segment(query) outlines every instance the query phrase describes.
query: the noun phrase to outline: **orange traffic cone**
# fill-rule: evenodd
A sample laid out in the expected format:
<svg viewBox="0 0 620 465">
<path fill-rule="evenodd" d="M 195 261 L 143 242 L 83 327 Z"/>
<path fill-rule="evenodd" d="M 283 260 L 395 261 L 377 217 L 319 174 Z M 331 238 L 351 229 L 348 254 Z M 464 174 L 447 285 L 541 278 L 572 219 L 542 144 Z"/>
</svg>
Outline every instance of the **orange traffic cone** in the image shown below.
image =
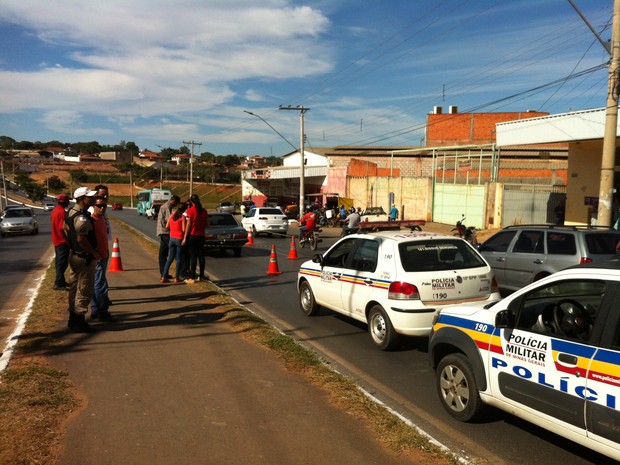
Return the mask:
<svg viewBox="0 0 620 465">
<path fill-rule="evenodd" d="M 299 259 L 298 255 L 297 254 L 295 241 L 295 237 L 294 234 L 291 238 L 291 240 L 290 249 L 288 257 L 289 260 L 295 260 Z"/>
<path fill-rule="evenodd" d="M 111 272 L 120 272 L 124 271 L 122 265 L 119 245 L 118 238 L 116 238 L 113 244 L 112 254 L 111 256 L 110 265 L 108 271 Z"/>
<path fill-rule="evenodd" d="M 275 243 L 274 245 L 273 243 L 271 251 L 269 264 L 268 269 L 266 274 L 275 275 L 283 274 L 279 271 L 277 260 L 276 249 Z"/>
<path fill-rule="evenodd" d="M 251 246 L 255 244 L 254 243 L 252 230 L 251 227 L 248 231 L 248 241 L 246 244 L 247 246 Z"/>
</svg>

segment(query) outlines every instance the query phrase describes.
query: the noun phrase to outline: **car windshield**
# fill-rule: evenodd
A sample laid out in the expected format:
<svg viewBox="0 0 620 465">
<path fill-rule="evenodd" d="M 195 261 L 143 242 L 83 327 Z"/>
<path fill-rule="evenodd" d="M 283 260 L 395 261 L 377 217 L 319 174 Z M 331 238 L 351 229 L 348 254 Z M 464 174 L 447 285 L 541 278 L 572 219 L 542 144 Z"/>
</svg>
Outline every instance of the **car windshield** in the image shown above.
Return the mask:
<svg viewBox="0 0 620 465">
<path fill-rule="evenodd" d="M 486 262 L 472 249 L 464 241 L 448 239 L 446 240 L 416 241 L 404 242 L 398 245 L 403 269 L 408 272 L 433 271 L 439 271 L 474 268 L 486 266 Z"/>
<path fill-rule="evenodd" d="M 5 218 L 11 218 L 28 217 L 32 217 L 32 213 L 30 210 L 26 209 L 10 209 L 12 210 L 7 210 L 5 214 Z"/>
<path fill-rule="evenodd" d="M 238 223 L 232 215 L 215 215 L 211 214 L 209 217 L 209 226 L 238 226 Z"/>
</svg>

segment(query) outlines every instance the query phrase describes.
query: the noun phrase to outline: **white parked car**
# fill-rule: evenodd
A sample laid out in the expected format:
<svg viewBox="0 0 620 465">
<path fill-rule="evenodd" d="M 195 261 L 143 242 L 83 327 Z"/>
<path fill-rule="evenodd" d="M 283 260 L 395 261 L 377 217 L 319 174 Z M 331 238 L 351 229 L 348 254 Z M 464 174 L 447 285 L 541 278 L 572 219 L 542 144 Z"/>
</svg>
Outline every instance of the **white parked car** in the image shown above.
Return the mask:
<svg viewBox="0 0 620 465">
<path fill-rule="evenodd" d="M 429 342 L 429 356 L 436 373 L 436 388 L 442 405 L 454 417 L 463 421 L 473 421 L 481 418 L 486 403 L 620 461 L 620 311 L 618 304 L 620 285 L 620 260 L 601 263 L 592 263 L 560 271 L 524 287 L 492 306 L 479 303 L 443 308 L 437 316 Z"/>
<path fill-rule="evenodd" d="M 395 231 L 385 231 L 374 233 L 348 235 L 337 242 L 326 252 L 301 265 L 297 280 L 301 311 L 308 316 L 316 314 L 322 306 L 368 324 L 372 341 L 381 351 L 394 348 L 400 335 L 413 336 L 428 336 L 433 319 L 438 310 L 449 304 L 477 301 L 487 304 L 500 298 L 490 266 L 474 248 L 460 238 L 434 233 Z"/>
<path fill-rule="evenodd" d="M 286 235 L 288 230 L 289 224 L 288 219 L 280 208 L 272 207 L 255 207 L 257 208 L 252 208 L 245 213 L 241 222 L 244 228 L 247 230 L 251 229 L 254 236 L 263 233 Z"/>
</svg>

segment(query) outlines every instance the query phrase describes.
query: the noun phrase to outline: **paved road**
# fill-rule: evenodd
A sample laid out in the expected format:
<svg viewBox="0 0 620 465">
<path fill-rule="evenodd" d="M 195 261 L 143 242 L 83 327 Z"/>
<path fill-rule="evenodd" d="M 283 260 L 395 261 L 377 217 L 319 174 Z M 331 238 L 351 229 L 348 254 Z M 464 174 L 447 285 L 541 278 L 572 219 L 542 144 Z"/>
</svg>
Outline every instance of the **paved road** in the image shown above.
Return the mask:
<svg viewBox="0 0 620 465">
<path fill-rule="evenodd" d="M 456 421 L 443 411 L 434 389 L 434 378 L 428 367 L 425 339 L 409 339 L 398 352 L 379 352 L 371 345 L 366 326 L 323 309 L 318 317 L 310 318 L 304 317 L 299 310 L 295 285 L 297 271 L 302 261 L 311 257 L 313 253 L 307 249 L 296 248 L 301 260 L 287 260 L 291 238 L 273 238 L 261 236 L 255 240 L 256 246 L 245 248 L 242 257 L 236 258 L 230 254 L 220 255 L 216 253 L 207 257 L 207 269 L 220 287 L 257 312 L 288 334 L 310 345 L 334 364 L 339 370 L 351 375 L 365 388 L 397 411 L 413 421 L 453 450 L 463 450 L 466 455 L 480 458 L 488 463 L 555 465 L 562 462 L 577 465 L 615 463 L 511 416 L 499 412 L 486 423 L 466 424 Z M 135 212 L 127 211 L 122 216 L 149 235 L 154 235 L 155 223 L 138 217 Z M 279 270 L 284 273 L 276 277 L 266 275 L 271 244 L 277 245 Z M 318 251 L 324 251 L 336 238 L 325 238 Z M 326 230 L 326 234 L 337 235 L 337 230 Z M 435 229 L 441 226 L 449 231 L 450 227 L 433 225 Z"/>
<path fill-rule="evenodd" d="M 0 286 L 0 342 L 1 340 L 0 351 L 4 349 L 4 343 L 15 328 L 15 323 L 26 307 L 35 289 L 38 282 L 44 274 L 54 254 L 51 242 L 50 214 L 37 209 L 36 213 L 40 231 L 38 235 L 25 235 L 0 237 L 0 274 L 2 282 Z"/>
</svg>

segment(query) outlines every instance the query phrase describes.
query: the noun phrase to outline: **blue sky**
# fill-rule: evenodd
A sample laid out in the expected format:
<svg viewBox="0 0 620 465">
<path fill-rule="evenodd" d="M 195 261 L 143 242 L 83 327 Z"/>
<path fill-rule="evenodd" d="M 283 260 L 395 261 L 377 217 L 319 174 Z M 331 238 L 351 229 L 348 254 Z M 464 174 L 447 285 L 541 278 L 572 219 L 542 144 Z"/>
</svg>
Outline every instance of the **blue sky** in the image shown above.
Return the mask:
<svg viewBox="0 0 620 465">
<path fill-rule="evenodd" d="M 264 118 L 295 147 L 299 144 L 299 111 L 278 111 L 278 105 L 310 107 L 305 116 L 306 148 L 342 145 L 424 145 L 424 121 L 434 105 L 457 105 L 460 111 L 524 111 L 530 109 L 555 113 L 606 106 L 608 54 L 566 0 L 320 0 L 314 1 L 270 0 L 3 0 L 0 14 L 0 135 L 28 141 L 97 141 L 108 145 L 132 140 L 142 149 L 159 150 L 158 146 L 178 148 L 190 139 L 203 144 L 197 149 L 217 154 L 282 155 L 293 148 L 259 119 L 243 112 L 248 110 Z M 612 0 L 573 0 L 605 41 L 611 39 Z"/>
</svg>

